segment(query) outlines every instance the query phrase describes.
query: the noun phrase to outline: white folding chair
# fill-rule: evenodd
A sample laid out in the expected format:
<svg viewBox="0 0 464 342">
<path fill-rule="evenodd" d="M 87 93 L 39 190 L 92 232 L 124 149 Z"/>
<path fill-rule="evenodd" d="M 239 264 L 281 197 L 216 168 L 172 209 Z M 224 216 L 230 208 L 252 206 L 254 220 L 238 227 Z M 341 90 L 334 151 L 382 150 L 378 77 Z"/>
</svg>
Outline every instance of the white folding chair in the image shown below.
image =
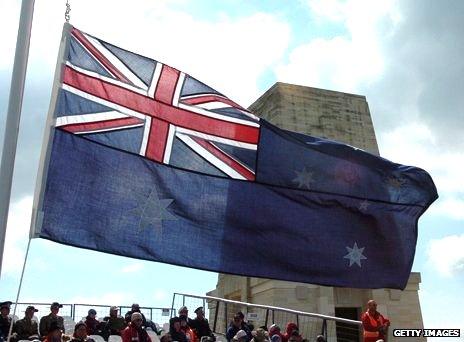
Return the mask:
<svg viewBox="0 0 464 342">
<path fill-rule="evenodd" d="M 110 335 L 108 338 L 108 342 L 122 342 L 122 340 L 121 336 L 117 335 Z"/>
<path fill-rule="evenodd" d="M 98 335 L 89 335 L 88 337 L 89 339 L 93 339 L 96 342 L 105 342 L 105 341 L 102 336 Z"/>
</svg>

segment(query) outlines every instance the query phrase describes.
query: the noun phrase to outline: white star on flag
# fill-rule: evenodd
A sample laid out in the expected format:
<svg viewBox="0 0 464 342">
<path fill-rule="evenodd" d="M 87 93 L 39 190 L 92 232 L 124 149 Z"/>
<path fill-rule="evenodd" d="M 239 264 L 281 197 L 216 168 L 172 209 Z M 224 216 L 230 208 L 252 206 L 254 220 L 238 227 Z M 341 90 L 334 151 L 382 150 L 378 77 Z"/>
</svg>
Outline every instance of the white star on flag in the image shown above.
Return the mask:
<svg viewBox="0 0 464 342">
<path fill-rule="evenodd" d="M 358 247 L 356 242 L 355 241 L 353 248 L 351 248 L 347 246 L 346 248 L 349 253 L 342 258 L 345 258 L 350 260 L 349 268 L 350 267 L 355 263 L 360 267 L 361 267 L 361 260 L 367 260 L 367 257 L 366 257 L 362 254 L 365 248 L 366 247 L 358 248 Z"/>
<path fill-rule="evenodd" d="M 298 176 L 293 179 L 293 182 L 298 183 L 297 187 L 301 188 L 305 187 L 308 189 L 312 188 L 311 187 L 311 183 L 314 181 L 313 176 L 313 172 L 310 172 L 305 166 L 302 171 L 295 171 L 295 172 Z"/>
</svg>

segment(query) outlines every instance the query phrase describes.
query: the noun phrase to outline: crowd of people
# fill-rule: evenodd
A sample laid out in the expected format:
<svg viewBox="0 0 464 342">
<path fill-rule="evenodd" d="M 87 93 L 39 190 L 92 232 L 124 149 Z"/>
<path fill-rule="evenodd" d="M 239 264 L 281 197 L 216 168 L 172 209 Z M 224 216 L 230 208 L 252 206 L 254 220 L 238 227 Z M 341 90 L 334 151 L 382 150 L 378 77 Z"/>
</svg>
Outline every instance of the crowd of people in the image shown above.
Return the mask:
<svg viewBox="0 0 464 342">
<path fill-rule="evenodd" d="M 268 329 L 265 325 L 254 330 L 254 326 L 246 322 L 243 312 L 237 312 L 234 316 L 232 321 L 229 325 L 226 334 L 227 342 L 309 342 L 309 340 L 304 338 L 300 333 L 297 324 L 293 322 L 289 322 L 286 326 L 285 332 L 281 333 L 281 329 L 278 325 L 272 324 Z M 325 338 L 321 335 L 316 337 L 316 342 L 326 342 Z"/>
<path fill-rule="evenodd" d="M 87 336 L 94 335 L 101 335 L 106 341 L 110 335 L 120 335 L 123 342 L 153 342 L 146 329 L 150 329 L 157 334 L 162 334 L 156 324 L 143 315 L 138 304 L 133 304 L 130 310 L 122 317 L 117 306 L 111 306 L 109 314 L 100 321 L 96 318 L 97 313 L 94 309 L 90 309 L 86 317 L 74 326 L 74 332 L 65 331 L 64 319 L 59 315 L 59 311 L 63 306 L 57 302 L 51 304 L 49 314 L 41 317 L 38 323 L 34 318 L 34 314 L 39 311 L 33 306 L 27 307 L 23 318 L 13 322 L 10 313 L 11 302 L 2 302 L 0 306 L 0 342 L 6 341 L 11 331 L 10 341 L 33 340 L 48 342 L 94 342 Z M 243 312 L 237 312 L 228 326 L 226 333 L 227 342 L 310 342 L 300 334 L 297 323 L 289 322 L 283 333 L 278 325 L 274 324 L 268 327 L 264 326 L 254 329 L 254 326 L 246 322 Z M 169 320 L 169 330 L 161 335 L 160 342 L 214 342 L 216 339 L 205 316 L 204 307 L 197 307 L 194 312 L 196 316 L 194 319 L 189 318 L 187 306 L 182 306 L 178 311 L 178 315 Z M 367 304 L 367 311 L 363 313 L 361 318 L 363 325 L 363 342 L 371 342 L 384 341 L 390 322 L 376 310 L 378 305 L 371 299 Z M 316 342 L 326 342 L 325 338 L 321 335 L 316 337 Z"/>
<path fill-rule="evenodd" d="M 87 316 L 81 321 L 74 325 L 74 331 L 66 331 L 63 317 L 59 315 L 59 310 L 64 306 L 56 302 L 51 304 L 49 314 L 41 317 L 40 321 L 34 320 L 34 314 L 39 310 L 33 306 L 26 307 L 24 318 L 13 322 L 10 313 L 11 301 L 0 303 L 0 342 L 6 341 L 9 335 L 11 328 L 11 334 L 10 341 L 28 340 L 33 341 L 58 342 L 68 341 L 77 342 L 91 342 L 88 335 L 98 335 L 107 340 L 110 335 L 118 335 L 122 337 L 123 342 L 131 342 L 135 341 L 128 334 L 135 329 L 144 330 L 150 328 L 154 333 L 159 334 L 159 330 L 155 323 L 146 319 L 144 315 L 140 312 L 140 308 L 138 304 L 133 304 L 130 311 L 126 313 L 125 317 L 119 316 L 119 308 L 115 306 L 110 307 L 109 314 L 100 321 L 96 318 L 97 313 L 95 309 L 90 309 Z M 149 340 L 145 340 L 141 339 L 140 342 L 152 342 Z M 137 319 L 140 318 L 140 325 Z"/>
<path fill-rule="evenodd" d="M 63 305 L 56 302 L 51 304 L 49 314 L 41 317 L 40 321 L 34 320 L 34 314 L 39 311 L 33 306 L 27 306 L 24 318 L 13 322 L 10 313 L 11 302 L 2 302 L 0 306 L 0 342 L 6 341 L 11 331 L 10 341 L 28 340 L 32 341 L 59 342 L 69 341 L 74 342 L 93 342 L 88 336 L 93 335 L 99 335 L 106 341 L 110 335 L 120 335 L 123 342 L 153 342 L 146 329 L 150 329 L 159 336 L 161 332 L 156 324 L 143 315 L 138 304 L 133 304 L 130 310 L 122 317 L 117 306 L 110 307 L 109 314 L 100 321 L 96 318 L 97 313 L 94 309 L 90 309 L 87 316 L 74 326 L 74 331 L 66 331 L 63 317 L 58 314 Z M 161 336 L 161 342 L 170 342 L 174 341 L 185 342 L 199 342 L 204 336 L 214 341 L 214 336 L 209 326 L 203 307 L 198 307 L 195 311 L 196 317 L 192 319 L 188 317 L 188 310 L 185 306 L 179 309 L 178 316 L 171 319 L 169 331 Z"/>
</svg>

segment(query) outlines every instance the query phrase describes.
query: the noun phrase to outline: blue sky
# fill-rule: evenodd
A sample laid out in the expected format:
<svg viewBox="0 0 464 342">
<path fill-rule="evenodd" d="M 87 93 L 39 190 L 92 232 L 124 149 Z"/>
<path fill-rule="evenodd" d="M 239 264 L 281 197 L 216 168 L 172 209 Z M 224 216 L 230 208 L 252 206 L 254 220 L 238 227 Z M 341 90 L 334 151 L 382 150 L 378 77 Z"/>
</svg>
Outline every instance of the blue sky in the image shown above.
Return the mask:
<svg viewBox="0 0 464 342">
<path fill-rule="evenodd" d="M 368 101 L 382 156 L 397 162 L 422 167 L 431 173 L 437 185 L 440 198 L 419 221 L 419 237 L 413 271 L 422 272 L 420 296 L 425 327 L 464 327 L 462 290 L 464 284 L 464 140 L 462 133 L 464 129 L 464 60 L 463 25 L 464 3 L 450 0 L 447 6 L 439 6 L 433 1 L 368 1 L 358 0 L 242 1 L 134 0 L 129 7 L 126 1 L 103 2 L 80 0 L 71 2 L 71 23 L 81 29 L 123 47 L 163 61 L 189 73 L 246 106 L 277 81 L 293 83 L 365 95 Z M 172 291 L 204 293 L 216 286 L 217 274 L 81 250 L 37 239 L 33 239 L 20 301 L 52 301 L 130 304 L 134 301 L 150 306 L 170 306 Z M 16 293 L 26 242 L 39 153 L 52 83 L 65 6 L 65 1 L 36 0 L 29 63 L 13 187 L 12 200 L 0 289 L 0 299 L 13 299 Z M 3 0 L 0 4 L 0 29 L 3 34 L 0 55 L 0 136 L 2 142 L 20 5 L 19 1 Z"/>
</svg>

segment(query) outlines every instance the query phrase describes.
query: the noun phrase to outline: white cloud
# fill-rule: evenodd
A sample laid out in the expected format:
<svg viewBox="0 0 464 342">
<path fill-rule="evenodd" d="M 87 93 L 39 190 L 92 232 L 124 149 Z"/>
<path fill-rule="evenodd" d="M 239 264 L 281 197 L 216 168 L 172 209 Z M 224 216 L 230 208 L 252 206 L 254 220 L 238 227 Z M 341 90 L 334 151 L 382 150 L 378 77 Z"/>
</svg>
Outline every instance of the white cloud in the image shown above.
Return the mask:
<svg viewBox="0 0 464 342">
<path fill-rule="evenodd" d="M 173 9 L 172 3 L 176 4 L 180 1 L 138 1 L 136 5 L 128 6 L 126 1 L 112 1 L 110 5 L 105 2 L 85 0 L 72 4 L 71 23 L 78 28 L 105 40 L 127 49 L 161 61 L 188 73 L 242 104 L 247 105 L 260 95 L 257 82 L 261 74 L 280 60 L 285 52 L 290 38 L 290 29 L 287 23 L 274 15 L 265 13 L 255 13 L 247 17 L 231 18 L 224 14 L 212 18 L 208 21 L 200 20 L 185 12 Z M 52 79 L 61 31 L 64 6 L 50 6 L 49 1 L 37 1 L 35 9 L 29 69 L 41 78 Z M 129 23 L 127 18 L 137 18 Z"/>
<path fill-rule="evenodd" d="M 464 234 L 459 235 L 454 235 L 443 237 L 445 238 L 431 240 L 429 243 L 427 254 L 428 253 L 429 262 L 431 263 L 438 273 L 448 277 L 458 274 L 464 274 Z"/>
<path fill-rule="evenodd" d="M 457 197 L 452 196 L 447 198 L 442 199 L 435 204 L 431 209 L 431 213 L 445 216 L 450 217 L 456 220 L 460 220 L 464 221 L 464 195 L 461 197 Z"/>
<path fill-rule="evenodd" d="M 125 273 L 133 273 L 140 272 L 144 267 L 142 263 L 138 262 L 136 263 L 130 264 L 124 267 L 120 270 L 120 272 Z"/>
<path fill-rule="evenodd" d="M 9 210 L 7 229 L 5 241 L 2 269 L 2 275 L 8 274 L 11 275 L 20 273 L 23 265 L 27 244 L 31 218 L 32 206 L 32 196 L 26 196 L 20 200 L 11 204 Z"/>
<path fill-rule="evenodd" d="M 344 25 L 349 36 L 337 36 L 330 39 L 317 38 L 295 48 L 290 54 L 288 63 L 277 68 L 277 76 L 280 81 L 350 92 L 356 92 L 361 84 L 369 83 L 377 79 L 382 75 L 385 63 L 380 44 L 381 38 L 394 28 L 390 28 L 386 31 L 383 24 L 386 20 L 393 27 L 399 20 L 394 1 L 338 1 L 312 0 L 307 2 L 311 11 L 319 21 L 335 22 Z"/>
</svg>

